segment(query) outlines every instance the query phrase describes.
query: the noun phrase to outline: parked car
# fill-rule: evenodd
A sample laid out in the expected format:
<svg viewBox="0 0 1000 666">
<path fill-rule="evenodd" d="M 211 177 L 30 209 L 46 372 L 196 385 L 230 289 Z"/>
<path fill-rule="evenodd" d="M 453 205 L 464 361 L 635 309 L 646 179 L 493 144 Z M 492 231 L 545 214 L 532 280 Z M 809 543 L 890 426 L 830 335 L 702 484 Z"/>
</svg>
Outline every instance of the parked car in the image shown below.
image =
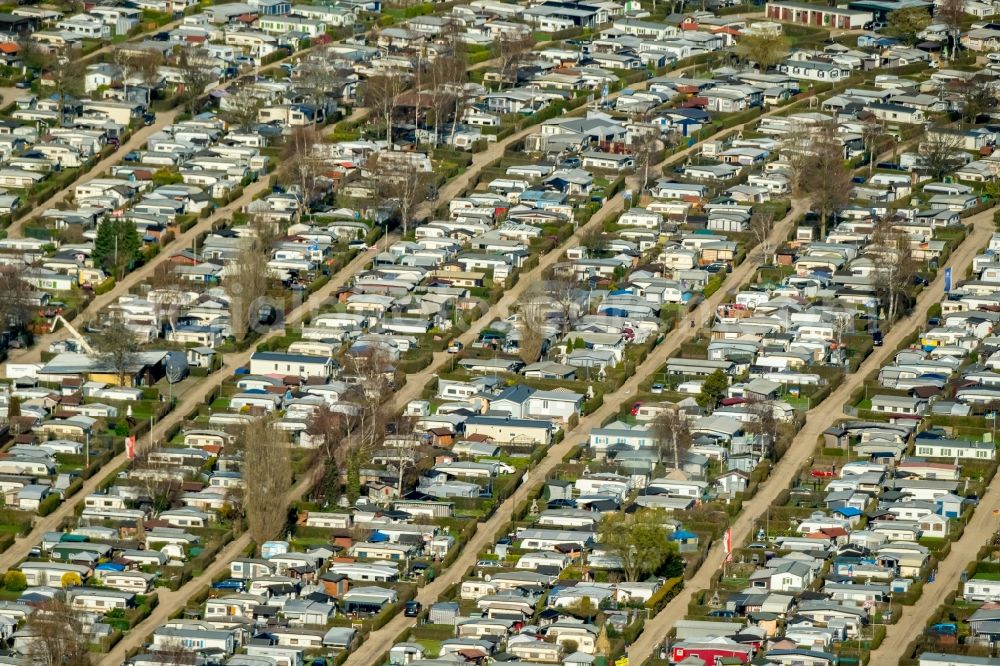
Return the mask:
<svg viewBox="0 0 1000 666">
<path fill-rule="evenodd" d="M 237 579 L 229 578 L 212 584 L 212 588 L 218 590 L 231 590 L 242 591 L 244 587 L 244 581 Z"/>
<path fill-rule="evenodd" d="M 416 601 L 410 601 L 405 604 L 404 611 L 404 615 L 407 617 L 417 617 L 420 613 L 422 609 L 422 604 Z"/>
<path fill-rule="evenodd" d="M 651 392 L 654 394 L 661 394 L 664 392 L 665 388 L 664 384 L 660 383 L 654 383 L 651 387 Z"/>
<path fill-rule="evenodd" d="M 736 617 L 736 613 L 733 611 L 721 609 L 717 609 L 709 612 L 708 615 L 709 617 L 720 618 L 726 618 L 728 619 Z"/>
<path fill-rule="evenodd" d="M 463 344 L 458 341 L 452 341 L 450 345 L 449 345 L 447 349 L 448 353 L 455 354 L 461 352 L 463 348 Z"/>
</svg>

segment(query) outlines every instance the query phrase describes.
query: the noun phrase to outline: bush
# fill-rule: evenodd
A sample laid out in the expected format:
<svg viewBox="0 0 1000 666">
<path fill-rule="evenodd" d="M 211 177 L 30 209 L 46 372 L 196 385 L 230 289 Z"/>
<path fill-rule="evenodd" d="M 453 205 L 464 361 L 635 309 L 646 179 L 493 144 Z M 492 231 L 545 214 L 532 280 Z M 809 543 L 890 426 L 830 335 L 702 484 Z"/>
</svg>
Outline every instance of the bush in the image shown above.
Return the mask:
<svg viewBox="0 0 1000 666">
<path fill-rule="evenodd" d="M 28 588 L 26 577 L 21 571 L 15 570 L 9 570 L 4 577 L 4 583 L 6 591 L 15 592 L 20 592 Z"/>
<path fill-rule="evenodd" d="M 646 603 L 646 608 L 652 609 L 654 613 L 659 613 L 671 599 L 677 595 L 683 587 L 683 577 L 677 577 L 668 580 L 652 595 Z"/>
<path fill-rule="evenodd" d="M 60 495 L 55 494 L 51 494 L 39 503 L 38 514 L 43 517 L 47 516 L 57 509 L 61 501 Z"/>
<path fill-rule="evenodd" d="M 115 277 L 109 277 L 99 284 L 97 286 L 94 291 L 95 295 L 102 295 L 112 291 L 115 286 L 116 282 Z"/>
</svg>

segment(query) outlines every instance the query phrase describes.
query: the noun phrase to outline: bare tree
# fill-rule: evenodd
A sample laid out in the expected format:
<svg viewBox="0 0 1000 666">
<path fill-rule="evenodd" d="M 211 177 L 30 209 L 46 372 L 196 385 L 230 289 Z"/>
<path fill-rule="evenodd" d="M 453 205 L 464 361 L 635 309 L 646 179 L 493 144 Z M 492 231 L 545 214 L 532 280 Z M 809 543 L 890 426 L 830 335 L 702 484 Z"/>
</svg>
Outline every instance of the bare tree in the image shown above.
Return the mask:
<svg viewBox="0 0 1000 666">
<path fill-rule="evenodd" d="M 18 47 L 17 58 L 20 62 L 23 68 L 38 70 L 42 70 L 49 66 L 52 60 L 52 55 L 46 50 L 42 46 L 39 42 L 34 39 L 29 31 L 24 31 L 16 36 L 16 42 Z"/>
<path fill-rule="evenodd" d="M 820 216 L 821 224 L 821 235 L 825 238 L 829 218 L 849 202 L 853 186 L 851 173 L 844 163 L 843 145 L 837 133 L 836 125 L 832 123 L 823 124 L 812 140 L 808 150 L 800 153 L 801 158 L 795 166 L 794 180 L 795 188 L 800 197 L 808 197 Z"/>
<path fill-rule="evenodd" d="M 301 61 L 295 70 L 296 87 L 305 93 L 305 98 L 307 102 L 316 106 L 326 108 L 328 99 L 332 96 L 339 96 L 341 90 L 350 71 L 346 70 L 333 68 L 328 57 L 315 56 Z"/>
<path fill-rule="evenodd" d="M 782 34 L 776 34 L 760 33 L 758 34 L 744 34 L 740 36 L 735 48 L 736 52 L 742 60 L 756 63 L 762 73 L 781 62 L 788 55 L 788 41 Z"/>
<path fill-rule="evenodd" d="M 154 511 L 158 512 L 171 508 L 180 498 L 184 479 L 179 470 L 172 466 L 165 465 L 156 461 L 153 455 L 163 447 L 157 445 L 140 447 L 137 444 L 137 449 L 128 478 L 152 503 Z"/>
<path fill-rule="evenodd" d="M 208 85 L 218 80 L 214 65 L 212 64 L 211 57 L 206 48 L 185 46 L 177 49 L 175 59 L 175 64 L 184 87 L 182 98 L 187 106 L 188 113 L 194 114 L 197 106 L 197 100 L 205 93 Z"/>
<path fill-rule="evenodd" d="M 136 367 L 139 350 L 139 345 L 135 332 L 130 329 L 121 312 L 116 310 L 111 315 L 100 332 L 94 336 L 93 346 L 98 355 L 98 361 L 111 369 L 117 374 L 119 386 L 125 386 L 128 373 Z"/>
<path fill-rule="evenodd" d="M 58 52 L 53 60 L 49 61 L 47 76 L 59 101 L 60 125 L 65 125 L 65 111 L 67 98 L 80 95 L 83 90 L 84 72 L 77 49 L 70 47 L 66 47 Z"/>
<path fill-rule="evenodd" d="M 179 640 L 174 639 L 168 642 L 159 644 L 156 648 L 149 650 L 155 655 L 156 659 L 155 663 L 159 666 L 195 666 L 198 662 L 198 656 L 197 652 L 186 646 Z"/>
<path fill-rule="evenodd" d="M 154 290 L 149 297 L 155 308 L 158 320 L 165 319 L 172 332 L 176 329 L 182 306 L 185 301 L 185 295 L 179 277 L 174 270 L 175 266 L 172 262 L 163 262 L 155 267 L 150 283 Z"/>
<path fill-rule="evenodd" d="M 873 260 L 873 285 L 885 312 L 886 320 L 891 324 L 895 319 L 900 303 L 906 298 L 919 267 L 913 256 L 910 240 L 906 234 L 892 228 L 890 220 L 878 220 L 875 226 L 870 243 L 865 252 Z"/>
<path fill-rule="evenodd" d="M 868 173 L 870 178 L 875 163 L 877 159 L 880 145 L 885 137 L 883 125 L 875 120 L 870 122 L 865 122 L 862 127 L 862 137 L 868 160 Z"/>
<path fill-rule="evenodd" d="M 948 28 L 952 42 L 952 50 L 951 57 L 954 58 L 959 48 L 959 35 L 962 28 L 962 24 L 965 14 L 964 8 L 965 0 L 944 0 L 936 5 L 935 14 L 935 20 L 943 24 Z"/>
<path fill-rule="evenodd" d="M 936 131 L 932 130 L 920 144 L 918 148 L 918 157 L 921 168 L 926 171 L 936 180 L 941 180 L 948 174 L 964 164 L 965 158 L 960 138 L 956 135 L 939 128 Z"/>
<path fill-rule="evenodd" d="M 581 246 L 587 249 L 590 257 L 593 257 L 603 251 L 606 243 L 603 231 L 600 225 L 596 225 L 591 228 L 581 233 L 580 240 Z"/>
<path fill-rule="evenodd" d="M 774 211 L 768 208 L 764 208 L 757 206 L 752 214 L 750 221 L 750 231 L 754 245 L 760 250 L 764 264 L 766 265 L 770 264 L 774 250 L 770 238 L 770 234 L 774 225 Z"/>
<path fill-rule="evenodd" d="M 996 109 L 997 103 L 997 93 L 994 81 L 976 77 L 962 81 L 958 85 L 958 90 L 963 101 L 961 112 L 962 118 L 966 123 L 975 123 L 979 117 Z"/>
<path fill-rule="evenodd" d="M 544 294 L 550 299 L 552 307 L 557 313 L 559 320 L 559 338 L 564 338 L 572 328 L 580 315 L 580 306 L 581 284 L 571 275 L 562 275 L 552 274 L 545 282 L 543 286 Z"/>
<path fill-rule="evenodd" d="M 385 123 L 387 149 L 392 150 L 392 140 L 393 118 L 396 111 L 399 97 L 407 88 L 406 82 L 401 76 L 390 74 L 378 74 L 368 78 L 361 87 L 360 96 L 365 106 L 371 109 L 375 115 Z"/>
<path fill-rule="evenodd" d="M 253 127 L 258 123 L 260 110 L 264 105 L 264 98 L 253 84 L 244 84 L 238 86 L 228 97 L 225 114 L 227 118 L 239 128 L 243 130 L 247 130 Z"/>
<path fill-rule="evenodd" d="M 236 442 L 243 452 L 242 475 L 245 489 L 243 501 L 249 532 L 259 551 L 263 543 L 279 536 L 287 524 L 288 516 L 288 495 L 292 482 L 292 476 L 289 446 L 280 436 L 270 417 L 258 417 L 243 426 Z"/>
<path fill-rule="evenodd" d="M 350 424 L 349 431 L 357 433 L 358 448 L 368 451 L 374 447 L 383 431 L 388 416 L 382 408 L 383 403 L 393 390 L 394 369 L 386 349 L 376 344 L 359 353 L 347 353 L 344 358 L 345 374 L 354 380 L 357 390 L 347 397 L 346 401 L 360 408 L 355 423 Z"/>
<path fill-rule="evenodd" d="M 642 132 L 633 140 L 633 146 L 635 153 L 635 173 L 638 178 L 640 196 L 646 191 L 650 177 L 650 169 L 656 165 L 661 145 L 658 136 L 651 132 Z"/>
<path fill-rule="evenodd" d="M 403 235 L 408 233 L 415 209 L 429 197 L 432 183 L 433 174 L 418 169 L 417 165 L 404 154 L 390 154 L 381 154 L 379 162 L 380 174 L 378 181 L 380 193 L 383 198 L 393 200 L 397 203 Z"/>
<path fill-rule="evenodd" d="M 121 73 L 124 100 L 128 101 L 128 85 L 130 79 L 137 78 L 150 88 L 150 98 L 153 83 L 157 80 L 162 59 L 157 52 L 149 51 L 138 51 L 120 46 L 112 51 L 110 58 L 113 63 L 118 66 Z"/>
<path fill-rule="evenodd" d="M 350 422 L 345 417 L 344 413 L 331 410 L 324 402 L 316 409 L 307 422 L 306 432 L 316 445 L 313 456 L 311 494 L 315 500 L 333 501 L 339 482 L 339 469 L 343 455 L 343 447 L 350 432 L 347 428 Z"/>
<path fill-rule="evenodd" d="M 515 33 L 503 32 L 495 43 L 495 54 L 499 62 L 499 71 L 502 89 L 504 83 L 510 82 L 514 86 L 517 82 L 517 73 L 519 69 L 532 52 L 535 45 L 531 33 L 527 31 L 519 31 Z"/>
<path fill-rule="evenodd" d="M 437 144 L 439 131 L 446 120 L 451 119 L 454 127 L 457 123 L 463 97 L 461 86 L 465 81 L 468 58 L 465 49 L 456 39 L 453 48 L 453 53 L 440 55 L 431 62 L 428 72 L 430 101 L 434 133 L 434 143 Z"/>
<path fill-rule="evenodd" d="M 314 126 L 298 127 L 286 138 L 279 169 L 282 179 L 299 189 L 301 193 L 303 204 L 308 207 L 317 195 L 325 166 L 323 160 L 316 155 L 315 148 L 321 139 L 320 134 Z"/>
<path fill-rule="evenodd" d="M 680 469 L 683 457 L 692 444 L 692 436 L 686 416 L 680 409 L 670 407 L 662 410 L 652 422 L 652 432 L 660 461 L 667 455 L 672 456 L 673 469 Z"/>
<path fill-rule="evenodd" d="M 0 332 L 11 330 L 20 330 L 30 317 L 32 309 L 28 297 L 33 289 L 22 279 L 25 268 L 23 265 L 0 266 Z"/>
<path fill-rule="evenodd" d="M 236 259 L 227 266 L 223 286 L 230 300 L 230 322 L 232 333 L 238 342 L 245 339 L 250 329 L 258 320 L 257 314 L 259 308 L 255 307 L 261 297 L 267 293 L 271 280 L 270 269 L 267 264 L 267 256 L 263 251 L 255 247 L 247 247 L 240 251 Z"/>
<path fill-rule="evenodd" d="M 768 452 L 772 450 L 778 436 L 778 422 L 775 416 L 774 406 L 772 401 L 756 399 L 748 401 L 746 408 L 750 416 L 750 420 L 746 427 L 747 432 L 756 436 L 761 452 Z"/>
<path fill-rule="evenodd" d="M 254 212 L 249 214 L 247 220 L 247 227 L 251 230 L 253 237 L 253 247 L 261 252 L 268 252 L 284 231 L 282 224 L 271 216 L 265 213 Z"/>
<path fill-rule="evenodd" d="M 519 355 L 524 364 L 530 364 L 539 360 L 547 338 L 546 325 L 547 305 L 543 296 L 538 289 L 530 288 L 523 292 L 518 304 L 518 311 L 517 328 L 519 344 Z"/>
<path fill-rule="evenodd" d="M 88 631 L 82 616 L 67 603 L 62 593 L 38 606 L 27 618 L 25 630 L 32 637 L 26 652 L 27 663 L 33 666 L 89 666 L 91 662 L 88 649 Z"/>
<path fill-rule="evenodd" d="M 163 64 L 163 57 L 159 52 L 151 50 L 136 57 L 133 66 L 138 77 L 149 90 L 151 100 L 154 89 L 162 83 L 163 77 L 161 73 L 161 67 Z"/>
</svg>

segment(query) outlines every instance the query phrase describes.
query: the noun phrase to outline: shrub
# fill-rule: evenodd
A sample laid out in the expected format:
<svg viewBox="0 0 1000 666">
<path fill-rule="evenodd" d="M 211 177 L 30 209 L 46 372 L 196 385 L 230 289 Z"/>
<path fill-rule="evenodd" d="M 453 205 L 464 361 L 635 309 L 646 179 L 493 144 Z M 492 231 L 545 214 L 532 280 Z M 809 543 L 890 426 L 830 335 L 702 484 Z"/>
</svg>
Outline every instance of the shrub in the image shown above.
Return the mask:
<svg viewBox="0 0 1000 666">
<path fill-rule="evenodd" d="M 105 294 L 109 292 L 115 287 L 116 281 L 114 277 L 109 277 L 99 284 L 97 286 L 94 291 L 95 295 L 101 295 Z"/>
<path fill-rule="evenodd" d="M 26 578 L 24 574 L 17 570 L 11 570 L 6 573 L 4 579 L 5 589 L 11 592 L 19 592 L 24 591 L 28 587 Z"/>
<path fill-rule="evenodd" d="M 51 514 L 59 506 L 61 499 L 59 495 L 55 494 L 51 494 L 39 503 L 38 514 L 43 517 Z"/>
</svg>

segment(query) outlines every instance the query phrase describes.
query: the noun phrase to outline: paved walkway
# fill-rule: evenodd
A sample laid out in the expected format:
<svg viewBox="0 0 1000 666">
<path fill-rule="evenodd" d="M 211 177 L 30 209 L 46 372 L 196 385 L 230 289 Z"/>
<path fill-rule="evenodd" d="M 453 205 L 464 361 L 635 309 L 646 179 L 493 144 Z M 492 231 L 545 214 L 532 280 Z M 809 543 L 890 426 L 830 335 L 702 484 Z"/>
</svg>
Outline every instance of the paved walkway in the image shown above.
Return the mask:
<svg viewBox="0 0 1000 666">
<path fill-rule="evenodd" d="M 754 526 L 763 520 L 766 511 L 775 501 L 780 492 L 794 482 L 798 473 L 813 455 L 822 432 L 840 419 L 842 405 L 869 374 L 878 369 L 893 355 L 897 346 L 914 330 L 924 324 L 927 309 L 942 299 L 944 294 L 944 270 L 940 270 L 934 282 L 922 291 L 910 315 L 896 324 L 885 337 L 884 346 L 875 348 L 856 373 L 847 375 L 842 383 L 820 404 L 808 411 L 803 429 L 796 435 L 792 445 L 751 500 L 745 502 L 739 515 L 731 525 L 733 544 L 742 544 L 750 538 Z M 658 614 L 646 623 L 641 636 L 628 649 L 629 662 L 638 666 L 655 653 L 675 624 L 686 616 L 689 603 L 694 594 L 709 588 L 713 574 L 722 567 L 724 556 L 721 540 L 715 544 L 705 561 L 691 579 L 685 582 L 684 589 Z M 982 251 L 994 230 L 992 209 L 969 219 L 975 230 L 951 256 L 947 265 L 952 268 L 955 281 L 960 279 L 976 254 Z M 941 595 L 931 592 L 922 598 L 935 605 Z M 951 590 L 954 586 L 941 576 L 939 590 Z M 996 488 L 1000 483 L 999 477 L 993 485 L 993 498 L 988 501 L 1000 504 Z M 909 636 L 904 643 L 912 638 L 911 627 L 903 627 L 898 635 Z M 975 520 L 987 519 L 991 511 L 977 511 Z M 884 654 L 894 658 L 898 653 L 887 648 Z M 873 659 L 869 662 L 880 666 L 890 662 Z M 976 535 L 975 529 L 967 529 L 966 536 Z"/>
</svg>

